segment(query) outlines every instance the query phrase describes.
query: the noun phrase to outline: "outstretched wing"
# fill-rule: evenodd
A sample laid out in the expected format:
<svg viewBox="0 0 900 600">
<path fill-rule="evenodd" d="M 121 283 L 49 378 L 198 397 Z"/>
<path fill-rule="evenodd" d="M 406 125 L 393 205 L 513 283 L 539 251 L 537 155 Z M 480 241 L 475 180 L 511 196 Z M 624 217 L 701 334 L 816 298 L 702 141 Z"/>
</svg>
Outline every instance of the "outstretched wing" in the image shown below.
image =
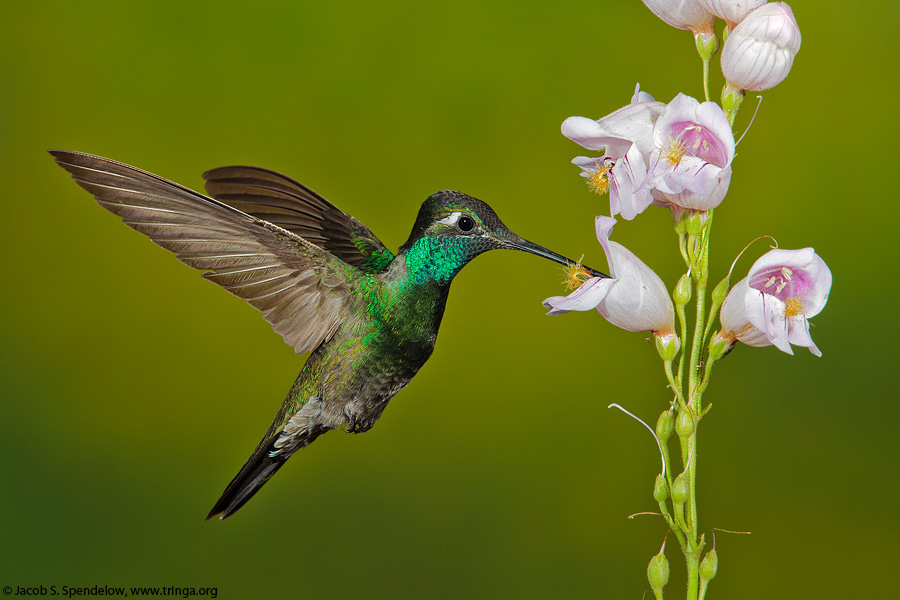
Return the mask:
<svg viewBox="0 0 900 600">
<path fill-rule="evenodd" d="M 77 152 L 51 150 L 56 162 L 71 174 L 75 182 L 92 194 L 102 207 L 117 215 L 130 227 L 146 235 L 157 244 L 175 253 L 179 260 L 204 272 L 203 277 L 216 283 L 261 311 L 272 326 L 298 354 L 312 350 L 333 334 L 344 317 L 348 287 L 359 271 L 316 245 L 274 224 L 145 171 L 101 157 Z"/>
<path fill-rule="evenodd" d="M 218 200 L 251 215 L 279 226 L 321 247 L 346 262 L 368 273 L 374 274 L 384 271 L 394 256 L 368 228 L 355 218 L 345 213 L 305 185 L 274 171 L 249 166 L 230 166 L 211 170 L 203 174 L 207 193 Z"/>
</svg>

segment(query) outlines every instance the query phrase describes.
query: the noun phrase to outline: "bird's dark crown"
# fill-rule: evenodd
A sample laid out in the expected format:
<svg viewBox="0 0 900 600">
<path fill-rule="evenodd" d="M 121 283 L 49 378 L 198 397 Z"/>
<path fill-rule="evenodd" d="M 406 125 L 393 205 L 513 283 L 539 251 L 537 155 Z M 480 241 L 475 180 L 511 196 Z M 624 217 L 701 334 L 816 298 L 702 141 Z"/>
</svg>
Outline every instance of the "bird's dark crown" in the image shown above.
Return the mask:
<svg viewBox="0 0 900 600">
<path fill-rule="evenodd" d="M 487 234 L 492 237 L 498 234 L 511 234 L 510 230 L 504 225 L 495 212 L 487 203 L 458 191 L 444 190 L 435 193 L 428 197 L 421 206 L 409 237 L 400 249 L 401 252 L 409 249 L 415 241 L 423 237 L 446 237 L 466 235 L 482 235 Z M 473 229 L 467 230 L 468 223 L 462 217 L 469 217 L 473 222 Z"/>
</svg>

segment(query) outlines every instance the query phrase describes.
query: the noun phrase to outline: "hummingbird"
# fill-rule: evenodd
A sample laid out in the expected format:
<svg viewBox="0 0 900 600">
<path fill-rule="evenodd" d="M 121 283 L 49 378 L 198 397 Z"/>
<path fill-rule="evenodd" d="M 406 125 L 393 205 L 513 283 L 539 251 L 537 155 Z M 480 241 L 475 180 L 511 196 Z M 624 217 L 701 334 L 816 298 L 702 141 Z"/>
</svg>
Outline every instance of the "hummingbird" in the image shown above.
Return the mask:
<svg viewBox="0 0 900 600">
<path fill-rule="evenodd" d="M 592 277 L 609 277 L 527 240 L 507 229 L 489 204 L 458 191 L 440 190 L 424 200 L 407 240 L 394 255 L 367 227 L 306 186 L 275 171 L 246 166 L 221 167 L 203 174 L 208 196 L 148 172 L 103 157 L 72 151 L 50 150 L 57 163 L 104 208 L 120 217 L 126 225 L 144 234 L 211 281 L 254 306 L 297 354 L 311 353 L 258 446 L 221 495 L 206 518 L 225 519 L 244 506 L 293 454 L 334 428 L 361 434 L 375 425 L 391 398 L 407 385 L 432 354 L 453 278 L 476 256 L 493 249 L 522 250 L 583 271 Z"/>
</svg>

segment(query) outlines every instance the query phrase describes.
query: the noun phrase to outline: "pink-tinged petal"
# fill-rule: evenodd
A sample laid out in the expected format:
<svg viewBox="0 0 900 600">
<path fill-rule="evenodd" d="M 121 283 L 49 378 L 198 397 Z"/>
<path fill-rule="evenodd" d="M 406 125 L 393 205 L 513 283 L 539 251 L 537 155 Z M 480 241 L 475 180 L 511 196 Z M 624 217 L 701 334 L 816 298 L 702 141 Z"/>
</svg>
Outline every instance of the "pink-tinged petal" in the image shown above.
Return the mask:
<svg viewBox="0 0 900 600">
<path fill-rule="evenodd" d="M 648 93 L 640 90 L 640 84 L 637 82 L 634 93 L 631 100 L 631 103 L 634 104 L 641 102 L 651 102 L 655 101 L 654 97 Z"/>
<path fill-rule="evenodd" d="M 764 334 L 767 341 L 787 353 L 793 354 L 791 345 L 808 347 L 815 356 L 822 355 L 810 337 L 808 317 L 820 312 L 827 300 L 832 281 L 832 274 L 824 262 L 811 247 L 799 250 L 772 250 L 756 261 L 745 279 L 733 288 L 723 304 L 720 316 L 724 331 L 733 338 L 752 345 L 766 345 L 750 343 L 758 340 L 757 332 Z"/>
<path fill-rule="evenodd" d="M 762 331 L 773 345 L 787 353 L 793 355 L 789 340 L 788 322 L 784 317 L 785 304 L 776 298 L 760 293 L 751 287 L 748 291 L 745 301 L 748 311 L 748 318 L 752 324 Z"/>
<path fill-rule="evenodd" d="M 657 121 L 654 130 L 654 141 L 657 147 L 665 147 L 674 139 L 684 140 L 689 155 L 699 157 L 721 168 L 728 166 L 734 158 L 735 144 L 731 127 L 726 116 L 719 105 L 713 102 L 700 103 L 695 99 L 679 93 L 669 104 Z"/>
<path fill-rule="evenodd" d="M 695 120 L 697 108 L 699 107 L 699 102 L 695 99 L 679 92 L 666 106 L 665 110 L 656 123 L 654 131 L 654 142 L 659 147 L 663 147 L 668 143 L 672 133 L 672 127 L 674 123 L 683 122 L 689 122 Z"/>
<path fill-rule="evenodd" d="M 794 345 L 809 348 L 810 352 L 821 358 L 822 354 L 813 341 L 809 331 L 810 325 L 807 319 L 803 319 L 793 320 L 789 333 L 789 342 Z"/>
<path fill-rule="evenodd" d="M 747 310 L 745 304 L 746 293 L 748 288 L 746 277 L 735 285 L 726 298 L 720 310 L 720 320 L 723 330 L 730 338 L 738 340 L 747 345 L 759 347 L 772 345 L 765 333 L 756 328 L 747 318 Z"/>
<path fill-rule="evenodd" d="M 614 158 L 623 157 L 633 143 L 649 152 L 652 147 L 653 124 L 665 108 L 665 104 L 658 102 L 638 102 L 621 108 L 597 121 L 581 117 L 569 117 L 562 123 L 561 130 L 565 136 L 586 148 L 593 150 L 607 149 L 604 152 Z"/>
<path fill-rule="evenodd" d="M 735 153 L 735 142 L 732 128 L 722 108 L 716 102 L 702 102 L 697 109 L 696 119 L 708 132 L 706 138 L 700 143 L 716 144 L 715 150 L 708 149 L 705 154 L 698 151 L 697 155 L 705 156 L 708 161 L 722 168 L 731 164 Z"/>
<path fill-rule="evenodd" d="M 648 175 L 637 189 L 653 188 L 667 195 L 676 195 L 686 191 L 702 195 L 712 195 L 722 181 L 724 170 L 729 168 L 734 156 L 734 138 L 726 117 L 719 106 L 711 102 L 701 102 L 679 93 L 669 104 L 654 126 L 653 138 L 655 146 L 650 155 Z"/>
<path fill-rule="evenodd" d="M 603 166 L 607 157 L 591 157 L 579 156 L 570 161 L 574 164 L 580 167 L 583 171 L 588 172 L 594 170 L 599 166 Z M 587 175 L 587 173 L 582 173 L 583 177 Z"/>
<path fill-rule="evenodd" d="M 628 140 L 640 148 L 642 152 L 649 153 L 653 146 L 653 131 L 655 122 L 665 109 L 666 104 L 654 101 L 630 104 L 601 119 L 599 124 L 605 129 L 618 138 Z"/>
<path fill-rule="evenodd" d="M 708 211 L 718 206 L 722 201 L 727 193 L 730 183 L 732 166 L 721 171 L 714 183 L 713 191 L 708 194 L 698 193 L 688 190 L 673 194 L 655 190 L 653 196 L 653 204 L 658 206 L 667 207 L 671 209 L 689 209 L 703 211 Z"/>
<path fill-rule="evenodd" d="M 632 146 L 626 155 L 616 163 L 611 172 L 610 204 L 612 217 L 618 214 L 629 221 L 646 209 L 652 202 L 652 194 L 649 188 L 637 190 L 638 183 L 645 179 L 647 171 L 643 157 L 636 146 Z"/>
<path fill-rule="evenodd" d="M 768 252 L 755 262 L 750 270 L 751 283 L 756 280 L 756 288 L 776 294 L 782 299 L 797 298 L 802 302 L 804 316 L 811 317 L 821 312 L 827 302 L 832 284 L 832 273 L 825 263 L 811 247 L 798 250 L 775 249 Z M 766 290 L 766 283 L 774 277 L 772 281 Z M 783 269 L 789 269 L 786 277 Z M 786 284 L 779 289 L 781 283 Z"/>
<path fill-rule="evenodd" d="M 641 0 L 652 13 L 669 25 L 679 29 L 690 30 L 695 33 L 701 32 L 710 32 L 714 31 L 715 17 L 705 9 L 699 0 Z"/>
<path fill-rule="evenodd" d="M 722 169 L 694 156 L 684 156 L 681 161 L 669 174 L 667 183 L 671 188 L 690 191 L 699 194 L 710 194 L 718 182 Z"/>
<path fill-rule="evenodd" d="M 665 285 L 655 272 L 624 246 L 608 239 L 616 220 L 609 217 L 598 216 L 595 221 L 598 239 L 607 255 L 610 273 L 614 278 L 614 285 L 597 307 L 598 312 L 612 324 L 629 331 L 652 331 L 656 333 L 666 334 L 674 332 L 674 308 Z"/>
<path fill-rule="evenodd" d="M 750 11 L 764 4 L 766 4 L 767 0 L 699 0 L 700 4 L 708 11 L 714 15 L 733 25 L 743 20 Z"/>
<path fill-rule="evenodd" d="M 557 296 L 548 298 L 543 301 L 543 306 L 551 310 L 546 314 L 551 315 L 562 314 L 572 311 L 585 311 L 594 309 L 606 296 L 614 284 L 614 279 L 591 278 L 567 296 Z"/>
<path fill-rule="evenodd" d="M 613 279 L 617 278 L 615 267 L 612 256 L 609 238 L 613 227 L 616 222 L 615 218 L 603 216 L 597 216 L 595 219 L 595 228 L 598 241 L 601 245 L 607 258 L 609 270 L 609 274 Z"/>
<path fill-rule="evenodd" d="M 609 132 L 603 129 L 596 120 L 578 116 L 566 118 L 561 127 L 563 135 L 582 146 L 591 150 L 598 150 L 605 148 L 610 138 Z"/>
</svg>

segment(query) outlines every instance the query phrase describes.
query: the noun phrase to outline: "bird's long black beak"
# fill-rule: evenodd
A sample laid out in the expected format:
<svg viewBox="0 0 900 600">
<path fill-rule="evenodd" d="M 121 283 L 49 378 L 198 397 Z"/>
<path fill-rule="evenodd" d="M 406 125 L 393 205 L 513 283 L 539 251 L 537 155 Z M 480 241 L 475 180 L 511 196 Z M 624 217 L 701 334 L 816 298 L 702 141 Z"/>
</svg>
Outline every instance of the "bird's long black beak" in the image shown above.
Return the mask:
<svg viewBox="0 0 900 600">
<path fill-rule="evenodd" d="M 504 236 L 504 240 L 510 249 L 519 250 L 537 255 L 567 266 L 572 266 L 578 264 L 578 261 L 570 259 L 543 247 L 513 234 L 513 236 Z M 609 275 L 586 266 L 582 265 L 580 266 L 593 277 L 605 278 L 609 278 Z"/>
</svg>

